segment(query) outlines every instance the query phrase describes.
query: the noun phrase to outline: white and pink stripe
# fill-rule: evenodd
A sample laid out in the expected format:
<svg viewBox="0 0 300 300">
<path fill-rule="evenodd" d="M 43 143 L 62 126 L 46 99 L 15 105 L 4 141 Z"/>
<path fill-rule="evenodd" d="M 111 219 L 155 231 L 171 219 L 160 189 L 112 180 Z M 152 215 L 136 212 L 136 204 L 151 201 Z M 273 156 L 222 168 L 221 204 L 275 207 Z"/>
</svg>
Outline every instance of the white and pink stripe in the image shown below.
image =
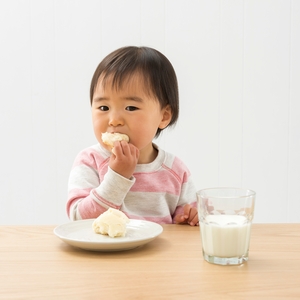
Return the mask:
<svg viewBox="0 0 300 300">
<path fill-rule="evenodd" d="M 80 152 L 76 158 L 69 179 L 69 195 L 67 203 L 67 212 L 71 220 L 92 218 L 96 218 L 110 207 L 116 208 L 121 210 L 130 218 L 148 220 L 163 224 L 164 223 L 172 223 L 174 218 L 178 213 L 182 213 L 182 208 L 186 203 L 196 207 L 196 190 L 192 181 L 190 172 L 180 159 L 171 154 L 166 152 L 155 145 L 158 149 L 158 156 L 152 163 L 144 165 L 138 164 L 131 180 L 123 177 L 116 173 L 108 167 L 109 157 L 110 153 L 98 144 Z"/>
</svg>

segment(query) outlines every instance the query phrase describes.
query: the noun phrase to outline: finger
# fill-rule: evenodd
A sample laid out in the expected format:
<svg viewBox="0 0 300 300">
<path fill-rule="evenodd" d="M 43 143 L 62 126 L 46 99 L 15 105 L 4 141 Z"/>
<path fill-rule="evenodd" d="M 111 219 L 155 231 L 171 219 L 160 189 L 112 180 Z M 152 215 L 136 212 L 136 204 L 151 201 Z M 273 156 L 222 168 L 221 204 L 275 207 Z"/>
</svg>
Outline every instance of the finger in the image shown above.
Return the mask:
<svg viewBox="0 0 300 300">
<path fill-rule="evenodd" d="M 121 155 L 122 151 L 122 149 L 120 145 L 120 142 L 119 141 L 115 141 L 114 144 L 114 146 L 111 150 L 112 153 L 116 156 L 117 156 Z"/>
<path fill-rule="evenodd" d="M 128 146 L 130 150 L 132 156 L 137 157 L 138 154 L 139 156 L 139 149 L 132 144 L 130 143 L 128 143 Z"/>
<path fill-rule="evenodd" d="M 132 145 L 131 150 L 132 155 L 138 162 L 139 154 L 139 149 Z"/>
<path fill-rule="evenodd" d="M 181 223 L 186 222 L 186 220 L 184 216 L 185 215 L 176 215 L 174 219 L 174 221 L 176 224 L 180 224 Z"/>
<path fill-rule="evenodd" d="M 135 149 L 135 156 L 138 161 L 139 155 L 140 153 L 138 148 L 134 147 Z"/>
<path fill-rule="evenodd" d="M 187 203 L 184 207 L 184 215 L 186 219 L 188 219 L 190 214 L 191 206 L 188 204 Z"/>
<path fill-rule="evenodd" d="M 128 143 L 125 141 L 115 141 L 114 143 L 113 152 L 115 155 L 120 157 L 121 155 L 125 155 L 125 156 L 130 154 L 130 149 L 129 151 Z"/>
<path fill-rule="evenodd" d="M 138 160 L 139 156 L 139 149 L 132 144 L 131 143 L 127 143 L 128 149 L 129 153 L 128 151 L 128 157 L 129 155 L 131 156 L 137 160 Z M 126 153 L 127 155 L 127 151 L 126 149 Z M 124 150 L 125 152 L 125 147 Z"/>
<path fill-rule="evenodd" d="M 196 208 L 195 207 L 191 207 L 189 215 L 189 220 L 191 220 L 195 218 L 198 214 L 198 212 Z"/>
<path fill-rule="evenodd" d="M 199 220 L 198 219 L 198 212 L 196 208 L 191 208 L 190 213 L 189 220 L 188 218 L 188 223 L 193 226 L 194 225 L 198 224 Z"/>
<path fill-rule="evenodd" d="M 214 208 L 211 202 L 211 200 L 210 202 L 207 198 L 205 202 L 204 203 L 204 204 L 208 212 L 210 212 L 214 210 Z"/>
<path fill-rule="evenodd" d="M 120 146 L 124 155 L 127 156 L 131 154 L 130 146 L 129 145 L 126 141 L 120 141 L 119 144 L 120 142 Z"/>
</svg>

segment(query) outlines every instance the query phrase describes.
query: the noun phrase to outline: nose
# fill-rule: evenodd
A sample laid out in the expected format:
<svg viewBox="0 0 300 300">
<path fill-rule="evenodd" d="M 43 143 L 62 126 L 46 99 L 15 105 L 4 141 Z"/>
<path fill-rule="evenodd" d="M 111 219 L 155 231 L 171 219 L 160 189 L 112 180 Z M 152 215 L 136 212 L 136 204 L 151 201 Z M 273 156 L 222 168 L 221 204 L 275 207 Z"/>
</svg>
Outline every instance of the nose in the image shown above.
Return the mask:
<svg viewBox="0 0 300 300">
<path fill-rule="evenodd" d="M 111 126 L 115 127 L 124 125 L 124 122 L 122 117 L 120 113 L 116 112 L 111 112 L 109 119 L 109 126 Z"/>
</svg>

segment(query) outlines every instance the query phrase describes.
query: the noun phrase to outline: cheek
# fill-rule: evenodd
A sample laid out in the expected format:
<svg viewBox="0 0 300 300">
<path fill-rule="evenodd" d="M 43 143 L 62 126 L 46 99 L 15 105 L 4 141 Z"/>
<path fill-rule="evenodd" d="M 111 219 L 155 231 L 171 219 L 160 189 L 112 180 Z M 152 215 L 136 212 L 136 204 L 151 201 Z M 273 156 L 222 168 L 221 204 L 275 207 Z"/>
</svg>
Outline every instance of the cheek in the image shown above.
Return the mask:
<svg viewBox="0 0 300 300">
<path fill-rule="evenodd" d="M 144 120 L 140 122 L 135 124 L 134 128 L 131 129 L 131 143 L 137 147 L 138 149 L 142 149 L 143 148 L 147 145 L 152 142 L 156 133 L 157 129 L 157 127 L 153 121 L 148 122 L 147 123 L 145 119 Z"/>
<path fill-rule="evenodd" d="M 101 139 L 102 133 L 105 132 L 105 129 L 101 128 L 103 127 L 102 123 L 98 120 L 93 118 L 92 121 L 92 123 L 95 135 L 98 141 L 102 140 Z"/>
<path fill-rule="evenodd" d="M 104 124 L 105 118 L 100 116 L 99 114 L 95 113 L 93 113 L 92 116 L 92 121 L 94 128 L 99 128 L 103 127 L 105 123 Z"/>
</svg>

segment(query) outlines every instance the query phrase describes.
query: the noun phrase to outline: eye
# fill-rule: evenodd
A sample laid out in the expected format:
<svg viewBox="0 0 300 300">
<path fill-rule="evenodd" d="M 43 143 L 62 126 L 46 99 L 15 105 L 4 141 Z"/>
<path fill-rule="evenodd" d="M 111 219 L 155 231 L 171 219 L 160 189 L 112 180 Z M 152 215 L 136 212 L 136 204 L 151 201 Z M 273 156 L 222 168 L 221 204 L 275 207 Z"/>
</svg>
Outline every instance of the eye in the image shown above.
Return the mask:
<svg viewBox="0 0 300 300">
<path fill-rule="evenodd" d="M 128 106 L 124 109 L 128 111 L 133 111 L 138 110 L 138 108 L 134 106 Z"/>
<path fill-rule="evenodd" d="M 100 106 L 98 109 L 102 111 L 108 111 L 109 110 L 108 106 Z"/>
</svg>

